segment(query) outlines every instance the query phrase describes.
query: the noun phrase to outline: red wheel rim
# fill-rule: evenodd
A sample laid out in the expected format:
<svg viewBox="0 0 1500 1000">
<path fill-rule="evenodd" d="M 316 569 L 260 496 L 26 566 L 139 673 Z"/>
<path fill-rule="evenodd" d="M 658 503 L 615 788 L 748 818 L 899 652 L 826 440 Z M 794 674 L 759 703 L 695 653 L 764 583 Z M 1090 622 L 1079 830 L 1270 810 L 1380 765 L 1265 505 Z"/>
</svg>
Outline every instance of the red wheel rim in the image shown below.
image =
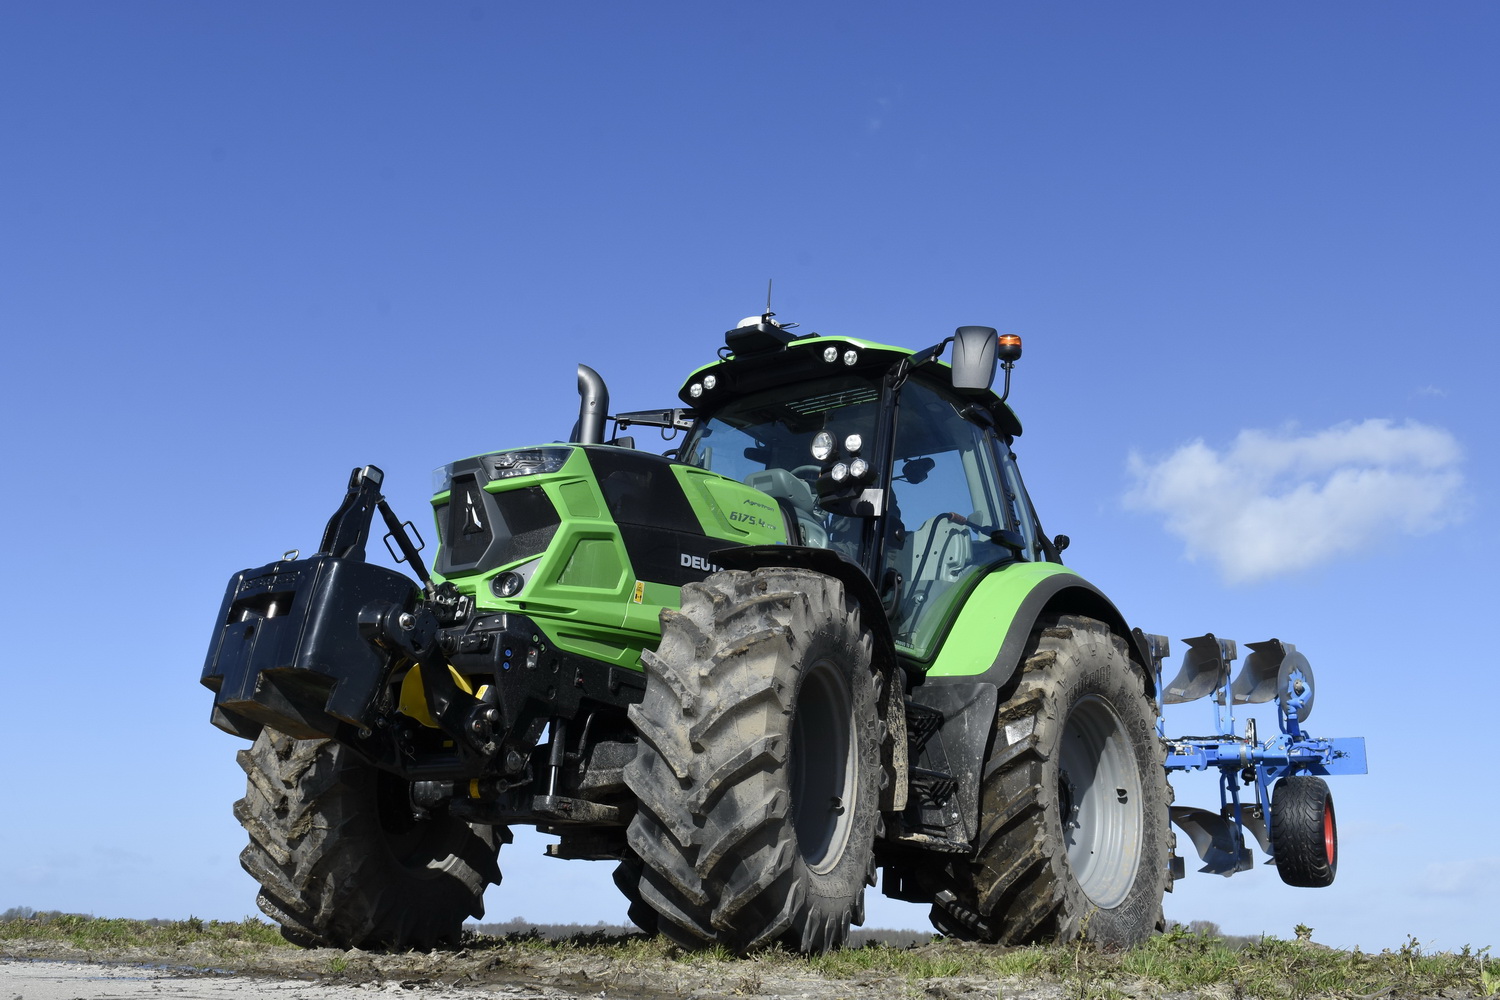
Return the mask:
<svg viewBox="0 0 1500 1000">
<path fill-rule="evenodd" d="M 1337 841 L 1336 832 L 1336 823 L 1331 798 L 1326 800 L 1323 817 L 1323 831 L 1325 854 L 1328 864 L 1332 867 L 1336 862 Z"/>
</svg>

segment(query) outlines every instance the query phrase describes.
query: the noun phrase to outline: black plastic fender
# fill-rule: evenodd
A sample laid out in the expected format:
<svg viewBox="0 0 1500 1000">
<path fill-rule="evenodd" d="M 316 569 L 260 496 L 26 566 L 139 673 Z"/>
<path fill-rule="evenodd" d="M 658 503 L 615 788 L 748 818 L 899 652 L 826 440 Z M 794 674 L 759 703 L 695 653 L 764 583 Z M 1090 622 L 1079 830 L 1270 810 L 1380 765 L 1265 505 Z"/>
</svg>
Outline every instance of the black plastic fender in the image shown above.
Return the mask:
<svg viewBox="0 0 1500 1000">
<path fill-rule="evenodd" d="M 862 567 L 836 551 L 824 548 L 776 544 L 722 548 L 709 553 L 713 563 L 722 568 L 747 570 L 775 566 L 809 569 L 838 579 L 844 584 L 846 592 L 858 602 L 864 622 L 894 665 L 893 641 L 888 621 L 875 589 Z"/>
</svg>

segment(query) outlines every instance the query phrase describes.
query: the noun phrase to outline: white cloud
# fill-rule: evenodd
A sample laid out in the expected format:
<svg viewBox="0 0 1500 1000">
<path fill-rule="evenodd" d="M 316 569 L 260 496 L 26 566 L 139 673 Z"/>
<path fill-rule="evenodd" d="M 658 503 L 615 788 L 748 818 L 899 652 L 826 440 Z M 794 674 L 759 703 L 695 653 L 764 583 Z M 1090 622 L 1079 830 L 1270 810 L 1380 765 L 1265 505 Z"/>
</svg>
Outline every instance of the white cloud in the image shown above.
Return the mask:
<svg viewBox="0 0 1500 1000">
<path fill-rule="evenodd" d="M 1154 462 L 1132 451 L 1127 468 L 1135 483 L 1124 498 L 1127 507 L 1163 514 L 1167 530 L 1185 540 L 1189 559 L 1209 558 L 1229 583 L 1248 582 L 1288 574 L 1372 548 L 1391 535 L 1422 535 L 1458 520 L 1462 453 L 1454 437 L 1444 429 L 1411 422 L 1399 425 L 1383 419 L 1369 419 L 1299 436 L 1290 431 L 1243 430 L 1222 453 L 1197 440 Z"/>
</svg>

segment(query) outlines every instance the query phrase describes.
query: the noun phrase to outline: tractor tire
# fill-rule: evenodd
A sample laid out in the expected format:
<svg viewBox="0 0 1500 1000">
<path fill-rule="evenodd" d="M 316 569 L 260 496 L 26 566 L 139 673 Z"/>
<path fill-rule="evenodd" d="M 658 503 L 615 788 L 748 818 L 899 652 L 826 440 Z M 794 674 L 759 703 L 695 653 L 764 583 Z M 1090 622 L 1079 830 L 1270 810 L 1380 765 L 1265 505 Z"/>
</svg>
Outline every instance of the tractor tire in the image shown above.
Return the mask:
<svg viewBox="0 0 1500 1000">
<path fill-rule="evenodd" d="M 875 884 L 873 845 L 879 822 L 880 757 L 879 680 L 872 666 L 872 639 L 861 625 L 860 610 L 837 579 L 799 568 L 722 572 L 682 589 L 682 610 L 662 612 L 663 638 L 656 652 L 643 655 L 648 684 L 643 701 L 628 710 L 641 744 L 624 777 L 639 804 L 628 831 L 629 845 L 642 862 L 639 897 L 656 912 L 659 932 L 686 948 L 721 946 L 739 954 L 778 943 L 795 951 L 820 952 L 841 946 L 852 923 L 862 923 L 864 886 Z"/>
<path fill-rule="evenodd" d="M 1000 706 L 982 781 L 979 829 L 974 857 L 935 897 L 931 921 L 940 932 L 960 938 L 1009 945 L 1082 938 L 1110 949 L 1139 944 L 1162 925 L 1162 897 L 1169 883 L 1170 834 L 1167 816 L 1171 793 L 1165 777 L 1164 752 L 1155 729 L 1156 710 L 1140 669 L 1130 661 L 1124 642 L 1098 620 L 1067 615 L 1038 624 L 1013 695 Z"/>
<path fill-rule="evenodd" d="M 509 840 L 508 829 L 469 824 L 446 815 L 414 820 L 405 782 L 364 762 L 348 749 L 329 740 L 298 740 L 267 728 L 237 759 L 249 778 L 246 796 L 234 804 L 234 813 L 251 837 L 240 858 L 243 868 L 262 885 L 257 902 L 263 912 L 281 925 L 284 938 L 299 945 L 427 950 L 439 944 L 457 945 L 465 918 L 483 916 L 482 897 L 487 885 L 501 881 L 497 860 L 499 844 Z"/>
<path fill-rule="evenodd" d="M 631 852 L 627 852 L 627 856 L 618 864 L 613 874 L 613 879 L 617 887 L 626 898 L 629 904 L 627 912 L 628 919 L 648 937 L 656 937 L 659 933 L 659 921 L 656 912 L 641 898 L 640 883 L 644 866 L 640 859 Z"/>
<path fill-rule="evenodd" d="M 1337 866 L 1337 828 L 1332 798 L 1327 785 L 1321 778 L 1312 776 L 1287 776 L 1279 780 L 1273 790 L 1271 813 L 1271 836 L 1275 862 L 1281 879 L 1288 885 L 1314 888 L 1330 886 L 1335 878 Z"/>
</svg>

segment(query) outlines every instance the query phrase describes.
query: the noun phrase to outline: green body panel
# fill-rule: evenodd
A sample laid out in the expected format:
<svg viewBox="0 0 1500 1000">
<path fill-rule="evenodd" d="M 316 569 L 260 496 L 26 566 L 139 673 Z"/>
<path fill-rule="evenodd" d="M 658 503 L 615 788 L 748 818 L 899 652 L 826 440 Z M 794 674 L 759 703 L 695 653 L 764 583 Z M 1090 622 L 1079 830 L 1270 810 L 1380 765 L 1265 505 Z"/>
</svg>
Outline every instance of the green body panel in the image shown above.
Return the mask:
<svg viewBox="0 0 1500 1000">
<path fill-rule="evenodd" d="M 1014 562 L 986 575 L 967 595 L 939 651 L 925 673 L 930 677 L 962 677 L 982 674 L 990 668 L 1022 603 L 1041 582 L 1060 573 L 1083 579 L 1066 567 L 1056 563 Z"/>
<path fill-rule="evenodd" d="M 776 544 L 788 542 L 788 535 L 781 510 L 775 500 L 758 490 L 715 473 L 688 466 L 674 466 L 673 471 L 682 487 L 706 535 L 745 545 Z"/>
<path fill-rule="evenodd" d="M 488 482 L 483 488 L 492 494 L 541 486 L 562 520 L 545 553 L 477 572 L 453 575 L 449 580 L 482 611 L 511 611 L 529 616 L 557 649 L 639 671 L 641 652 L 659 642 L 661 609 L 680 607 L 680 589 L 676 586 L 638 580 L 584 448 L 577 446 L 559 471 Z M 671 466 L 704 535 L 733 544 L 774 544 L 788 541 L 781 510 L 772 498 L 753 488 L 708 471 L 685 466 Z M 531 570 L 521 596 L 508 599 L 495 596 L 488 583 L 501 572 Z M 433 511 L 450 500 L 449 492 L 432 497 Z"/>
</svg>

